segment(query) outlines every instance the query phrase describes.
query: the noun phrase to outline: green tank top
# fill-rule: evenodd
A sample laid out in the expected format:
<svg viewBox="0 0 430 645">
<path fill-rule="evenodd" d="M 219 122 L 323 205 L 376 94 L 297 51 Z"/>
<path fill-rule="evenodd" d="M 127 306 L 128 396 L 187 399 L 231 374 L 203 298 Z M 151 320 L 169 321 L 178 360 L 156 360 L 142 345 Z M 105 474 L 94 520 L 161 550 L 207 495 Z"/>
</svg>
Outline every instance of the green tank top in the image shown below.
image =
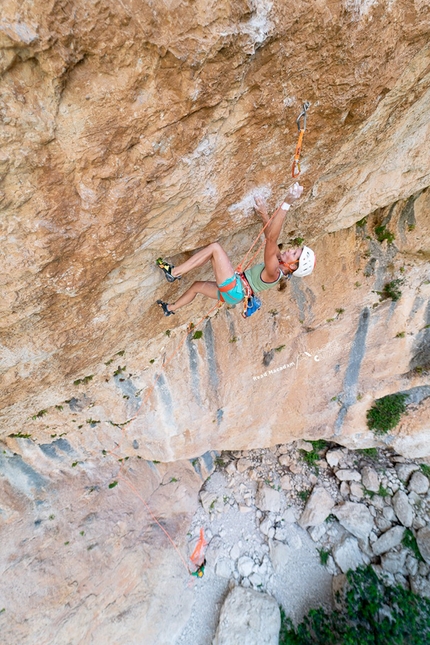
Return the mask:
<svg viewBox="0 0 430 645">
<path fill-rule="evenodd" d="M 277 280 L 269 283 L 265 282 L 261 279 L 261 273 L 264 268 L 264 263 L 259 263 L 244 272 L 247 279 L 254 293 L 260 292 L 271 288 L 278 284 L 282 276 L 281 270 Z"/>
</svg>

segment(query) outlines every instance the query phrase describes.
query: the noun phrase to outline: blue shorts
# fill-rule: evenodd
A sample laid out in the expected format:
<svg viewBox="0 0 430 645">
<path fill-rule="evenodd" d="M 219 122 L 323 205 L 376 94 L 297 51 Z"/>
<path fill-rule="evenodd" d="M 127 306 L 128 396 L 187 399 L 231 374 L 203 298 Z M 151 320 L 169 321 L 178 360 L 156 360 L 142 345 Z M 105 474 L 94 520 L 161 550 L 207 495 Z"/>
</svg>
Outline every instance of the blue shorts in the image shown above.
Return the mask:
<svg viewBox="0 0 430 645">
<path fill-rule="evenodd" d="M 218 289 L 218 299 L 223 301 L 228 304 L 235 305 L 242 301 L 245 295 L 241 280 L 235 273 L 232 277 L 226 280 L 219 285 L 216 286 L 220 287 L 224 287 L 234 283 L 236 280 L 236 284 L 232 288 L 227 291 L 222 291 L 221 293 Z"/>
</svg>

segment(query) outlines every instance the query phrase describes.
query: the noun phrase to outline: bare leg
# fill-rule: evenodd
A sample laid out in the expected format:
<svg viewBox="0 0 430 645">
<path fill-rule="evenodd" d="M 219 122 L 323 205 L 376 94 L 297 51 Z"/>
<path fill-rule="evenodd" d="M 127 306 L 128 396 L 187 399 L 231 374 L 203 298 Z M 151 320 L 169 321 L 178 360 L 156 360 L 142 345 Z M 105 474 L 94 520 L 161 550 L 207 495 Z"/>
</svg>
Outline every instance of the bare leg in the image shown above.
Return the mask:
<svg viewBox="0 0 430 645">
<path fill-rule="evenodd" d="M 195 297 L 199 293 L 214 299 L 218 299 L 218 291 L 216 283 L 211 281 L 196 281 L 191 286 L 174 304 L 169 304 L 168 307 L 169 311 L 176 312 L 180 308 L 190 303 Z"/>
<path fill-rule="evenodd" d="M 217 284 L 220 284 L 234 275 L 234 269 L 226 253 L 219 243 L 215 242 L 200 250 L 185 262 L 175 267 L 172 271 L 172 275 L 176 277 L 184 274 L 195 268 L 202 266 L 211 260 Z"/>
</svg>

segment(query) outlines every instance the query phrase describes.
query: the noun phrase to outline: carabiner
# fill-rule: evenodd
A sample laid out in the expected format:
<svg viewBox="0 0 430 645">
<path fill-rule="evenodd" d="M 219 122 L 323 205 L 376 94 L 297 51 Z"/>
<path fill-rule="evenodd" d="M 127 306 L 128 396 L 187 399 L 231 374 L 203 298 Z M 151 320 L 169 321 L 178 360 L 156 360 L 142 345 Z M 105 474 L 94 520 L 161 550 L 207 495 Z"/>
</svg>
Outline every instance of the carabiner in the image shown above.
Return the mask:
<svg viewBox="0 0 430 645">
<path fill-rule="evenodd" d="M 306 126 L 307 110 L 308 110 L 310 106 L 310 102 L 309 101 L 305 101 L 303 105 L 302 111 L 299 115 L 296 121 L 298 128 L 299 133 L 302 129 L 304 131 L 306 130 Z M 303 116 L 303 128 L 301 128 L 300 123 L 300 121 Z"/>
</svg>

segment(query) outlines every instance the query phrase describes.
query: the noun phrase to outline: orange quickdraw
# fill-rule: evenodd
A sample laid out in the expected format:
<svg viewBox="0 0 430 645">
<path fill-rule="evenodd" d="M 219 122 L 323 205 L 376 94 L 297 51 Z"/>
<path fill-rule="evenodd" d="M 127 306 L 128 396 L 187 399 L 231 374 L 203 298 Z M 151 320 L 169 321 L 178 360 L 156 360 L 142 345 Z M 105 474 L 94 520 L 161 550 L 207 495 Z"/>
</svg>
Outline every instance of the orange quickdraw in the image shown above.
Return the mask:
<svg viewBox="0 0 430 645">
<path fill-rule="evenodd" d="M 292 178 L 297 178 L 300 174 L 301 170 L 300 165 L 300 160 L 301 150 L 304 133 L 306 129 L 306 123 L 307 111 L 311 104 L 307 101 L 303 104 L 303 108 L 296 121 L 298 128 L 299 132 L 299 136 L 297 145 L 295 151 L 293 163 L 292 168 Z M 303 127 L 300 126 L 300 121 L 303 117 Z"/>
</svg>

